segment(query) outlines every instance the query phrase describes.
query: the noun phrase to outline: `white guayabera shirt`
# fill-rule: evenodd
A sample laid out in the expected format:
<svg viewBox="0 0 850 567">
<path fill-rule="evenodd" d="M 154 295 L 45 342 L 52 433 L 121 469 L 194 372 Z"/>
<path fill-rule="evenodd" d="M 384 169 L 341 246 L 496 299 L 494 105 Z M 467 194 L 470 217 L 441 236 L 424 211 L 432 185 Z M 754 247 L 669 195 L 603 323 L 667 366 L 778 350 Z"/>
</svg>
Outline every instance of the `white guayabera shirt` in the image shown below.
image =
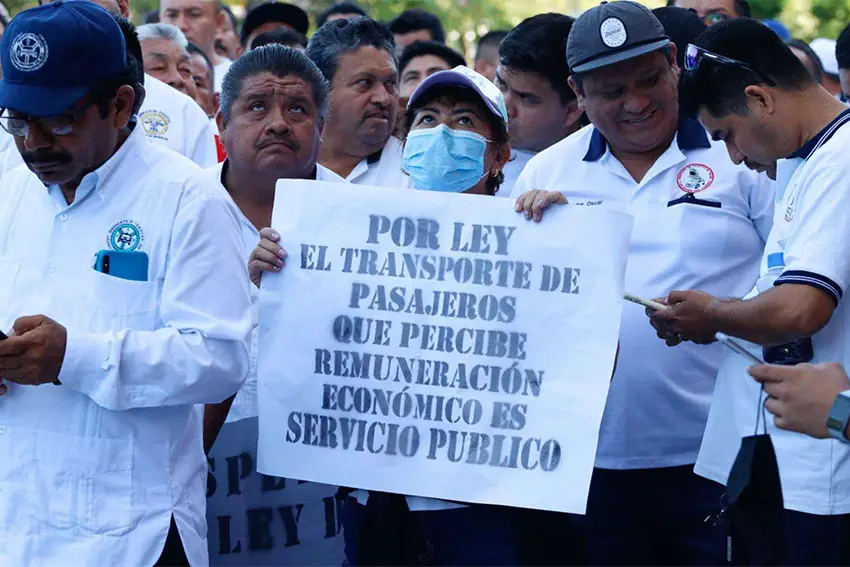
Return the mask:
<svg viewBox="0 0 850 567">
<path fill-rule="evenodd" d="M 207 466 L 202 444 L 202 420 L 196 404 L 221 402 L 240 388 L 249 366 L 248 342 L 252 323 L 248 274 L 235 210 L 216 188 L 189 178 L 198 168 L 186 158 L 148 141 L 138 126 L 107 163 L 84 177 L 70 206 L 57 186 L 46 187 L 24 166 L 6 174 L 0 184 L 0 328 L 7 332 L 19 316 L 43 314 L 67 327 L 67 345 L 58 386 L 9 386 L 8 394 L 0 398 L 0 565 L 151 565 L 160 557 L 173 515 L 189 560 L 194 565 L 208 564 L 205 509 Z M 99 250 L 142 251 L 149 257 L 148 281 L 131 281 L 94 271 L 93 259 Z"/>
</svg>

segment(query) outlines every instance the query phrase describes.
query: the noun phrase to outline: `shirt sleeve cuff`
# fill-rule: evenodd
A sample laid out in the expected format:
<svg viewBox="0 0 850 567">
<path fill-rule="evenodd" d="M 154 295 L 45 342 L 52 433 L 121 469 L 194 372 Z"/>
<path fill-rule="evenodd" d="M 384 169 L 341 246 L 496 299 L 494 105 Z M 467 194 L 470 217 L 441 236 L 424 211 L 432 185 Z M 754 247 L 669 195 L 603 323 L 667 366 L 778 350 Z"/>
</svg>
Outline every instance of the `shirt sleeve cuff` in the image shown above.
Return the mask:
<svg viewBox="0 0 850 567">
<path fill-rule="evenodd" d="M 809 285 L 827 293 L 833 300 L 837 307 L 841 299 L 843 293 L 841 288 L 836 282 L 829 278 L 813 272 L 798 270 L 791 270 L 783 273 L 775 280 L 774 285 L 791 284 Z"/>
<path fill-rule="evenodd" d="M 110 360 L 110 350 L 111 340 L 108 334 L 78 333 L 68 329 L 67 334 L 65 356 L 58 377 L 63 386 L 69 387 L 84 393 L 88 391 L 87 385 L 92 378 L 96 380 L 109 368 Z"/>
</svg>

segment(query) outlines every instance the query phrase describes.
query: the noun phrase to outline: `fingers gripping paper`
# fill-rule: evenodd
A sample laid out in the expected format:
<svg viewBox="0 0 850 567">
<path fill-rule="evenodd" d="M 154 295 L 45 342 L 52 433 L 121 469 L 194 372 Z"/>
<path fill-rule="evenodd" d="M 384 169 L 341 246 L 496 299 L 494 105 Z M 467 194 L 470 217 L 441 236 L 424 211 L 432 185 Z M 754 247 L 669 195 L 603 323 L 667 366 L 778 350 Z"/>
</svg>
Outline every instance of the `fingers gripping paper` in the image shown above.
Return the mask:
<svg viewBox="0 0 850 567">
<path fill-rule="evenodd" d="M 632 217 L 612 210 L 552 207 L 541 224 L 528 222 L 513 211 L 511 202 L 479 196 L 349 186 L 309 181 L 278 183 L 272 223 L 290 257 L 281 273 L 264 275 L 260 299 L 259 420 L 258 470 L 265 474 L 345 486 L 476 503 L 487 503 L 578 513 L 585 509 L 600 424 L 616 351 Z"/>
</svg>

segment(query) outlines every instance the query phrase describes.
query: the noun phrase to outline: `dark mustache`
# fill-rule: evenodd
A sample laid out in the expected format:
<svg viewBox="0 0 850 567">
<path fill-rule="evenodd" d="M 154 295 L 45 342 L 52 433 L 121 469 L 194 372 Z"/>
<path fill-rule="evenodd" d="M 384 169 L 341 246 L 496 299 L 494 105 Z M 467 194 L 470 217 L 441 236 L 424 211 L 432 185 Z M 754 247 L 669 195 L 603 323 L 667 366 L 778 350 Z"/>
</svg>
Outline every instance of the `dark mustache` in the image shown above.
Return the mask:
<svg viewBox="0 0 850 567">
<path fill-rule="evenodd" d="M 362 116 L 362 120 L 365 120 L 374 114 L 385 114 L 389 115 L 389 106 L 379 105 L 374 105 L 368 109 L 364 112 Z"/>
<path fill-rule="evenodd" d="M 21 157 L 26 164 L 41 163 L 49 163 L 54 162 L 63 163 L 67 163 L 71 162 L 73 158 L 69 153 L 46 150 L 36 150 L 38 151 L 26 152 L 22 152 Z"/>
<path fill-rule="evenodd" d="M 261 149 L 273 144 L 284 144 L 295 152 L 299 151 L 301 147 L 300 143 L 292 137 L 286 136 L 276 136 L 272 135 L 261 140 L 255 144 L 255 149 Z"/>
</svg>

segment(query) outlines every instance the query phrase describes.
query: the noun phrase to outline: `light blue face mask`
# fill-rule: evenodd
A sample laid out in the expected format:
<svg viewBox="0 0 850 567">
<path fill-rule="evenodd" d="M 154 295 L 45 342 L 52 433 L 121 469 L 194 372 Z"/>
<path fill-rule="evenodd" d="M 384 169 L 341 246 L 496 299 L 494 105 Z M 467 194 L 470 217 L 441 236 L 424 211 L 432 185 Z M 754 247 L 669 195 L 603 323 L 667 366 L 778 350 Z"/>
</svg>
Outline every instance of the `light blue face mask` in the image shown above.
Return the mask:
<svg viewBox="0 0 850 567">
<path fill-rule="evenodd" d="M 409 174 L 414 188 L 421 190 L 449 192 L 462 192 L 475 186 L 485 174 L 484 159 L 488 141 L 485 137 L 473 132 L 457 131 L 442 124 L 434 128 L 414 130 L 408 134 L 403 155 L 403 169 Z"/>
</svg>

